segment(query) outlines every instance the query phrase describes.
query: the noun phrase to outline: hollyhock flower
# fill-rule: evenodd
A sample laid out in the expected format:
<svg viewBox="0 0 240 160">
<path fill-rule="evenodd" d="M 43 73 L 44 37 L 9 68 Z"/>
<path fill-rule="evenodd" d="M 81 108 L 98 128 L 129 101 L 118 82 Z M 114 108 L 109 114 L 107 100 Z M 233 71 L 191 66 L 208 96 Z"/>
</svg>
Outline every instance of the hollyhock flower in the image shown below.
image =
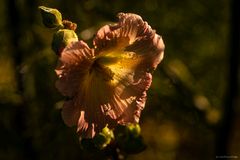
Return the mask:
<svg viewBox="0 0 240 160">
<path fill-rule="evenodd" d="M 95 134 L 100 132 L 108 123 L 108 128 L 112 128 L 118 124 L 138 123 L 141 112 L 145 105 L 147 95 L 146 92 L 150 87 L 152 80 L 152 73 L 163 58 L 164 50 L 164 44 L 162 39 L 139 15 L 128 13 L 120 13 L 118 16 L 119 20 L 117 24 L 103 26 L 97 33 L 93 42 L 94 48 L 90 48 L 85 42 L 81 41 L 73 42 L 66 46 L 60 55 L 59 60 L 59 64 L 55 70 L 59 79 L 56 83 L 56 86 L 63 95 L 69 97 L 63 106 L 62 115 L 64 122 L 69 126 L 77 125 L 77 131 L 82 138 L 93 138 Z"/>
</svg>

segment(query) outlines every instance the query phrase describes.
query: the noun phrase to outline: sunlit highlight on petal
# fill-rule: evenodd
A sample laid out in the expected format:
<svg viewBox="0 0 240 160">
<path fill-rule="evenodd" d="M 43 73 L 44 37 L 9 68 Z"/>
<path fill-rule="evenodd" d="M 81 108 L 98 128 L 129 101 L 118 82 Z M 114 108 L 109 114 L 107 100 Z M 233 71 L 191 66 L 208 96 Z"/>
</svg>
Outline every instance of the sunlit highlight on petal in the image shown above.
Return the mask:
<svg viewBox="0 0 240 160">
<path fill-rule="evenodd" d="M 77 131 L 81 137 L 86 137 L 91 138 L 104 127 L 107 123 L 111 129 L 118 123 L 122 124 L 135 123 L 139 122 L 140 115 L 145 105 L 147 96 L 146 92 L 150 87 L 152 80 L 152 73 L 163 58 L 164 46 L 162 38 L 154 32 L 147 23 L 143 21 L 141 17 L 135 14 L 129 14 L 121 13 L 118 15 L 119 21 L 117 24 L 104 26 L 98 31 L 96 36 L 93 41 L 94 49 L 90 49 L 85 43 L 81 41 L 72 43 L 64 49 L 59 60 L 59 64 L 56 70 L 59 79 L 55 85 L 63 95 L 71 98 L 70 101 L 65 102 L 62 112 L 62 116 L 65 122 L 68 126 L 77 125 Z"/>
</svg>

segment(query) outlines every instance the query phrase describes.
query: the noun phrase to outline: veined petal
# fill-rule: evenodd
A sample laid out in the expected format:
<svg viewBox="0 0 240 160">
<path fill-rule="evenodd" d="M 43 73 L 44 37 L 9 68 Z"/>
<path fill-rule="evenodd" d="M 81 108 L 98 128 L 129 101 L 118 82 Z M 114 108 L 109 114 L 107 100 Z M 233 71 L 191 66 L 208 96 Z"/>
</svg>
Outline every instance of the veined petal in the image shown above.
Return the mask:
<svg viewBox="0 0 240 160">
<path fill-rule="evenodd" d="M 146 92 L 150 87 L 152 80 L 152 73 L 163 58 L 164 44 L 161 37 L 155 33 L 147 23 L 143 21 L 139 15 L 119 13 L 119 23 L 112 25 L 106 25 L 99 30 L 96 37 L 93 42 L 95 49 L 90 49 L 83 41 L 75 42 L 67 46 L 60 55 L 59 64 L 56 70 L 59 79 L 56 84 L 57 87 L 62 94 L 72 99 L 64 103 L 62 114 L 64 121 L 68 126 L 77 125 L 77 131 L 81 137 L 91 138 L 107 124 L 111 128 L 117 124 L 138 123 L 141 112 L 145 105 L 147 96 Z"/>
<path fill-rule="evenodd" d="M 57 75 L 59 78 L 56 83 L 56 88 L 65 96 L 69 97 L 71 100 L 65 102 L 63 106 L 62 113 L 62 117 L 64 121 L 68 126 L 72 126 L 77 124 L 79 119 L 81 106 L 77 104 L 76 103 L 76 98 L 75 98 L 78 93 L 80 88 L 81 88 L 81 82 L 85 79 L 90 67 L 93 61 L 93 50 L 90 49 L 84 42 L 80 41 L 78 42 L 74 42 L 67 46 L 62 53 L 59 59 L 59 63 L 55 70 Z"/>
<path fill-rule="evenodd" d="M 110 101 L 113 96 L 111 85 L 109 85 L 109 81 L 113 73 L 103 66 L 99 66 L 98 62 L 94 56 L 94 50 L 90 49 L 84 42 L 80 41 L 78 42 L 74 42 L 67 46 L 60 55 L 58 68 L 55 70 L 59 78 L 56 84 L 57 89 L 65 96 L 69 97 L 71 99 L 64 103 L 62 110 L 62 117 L 65 123 L 69 126 L 77 125 L 77 131 L 81 137 L 91 138 L 107 124 L 111 127 L 116 124 L 115 120 L 111 119 L 109 115 L 104 114 L 105 110 L 101 105 L 106 104 Z"/>
<path fill-rule="evenodd" d="M 113 74 L 111 81 L 112 90 L 114 95 L 108 105 L 110 109 L 107 113 L 112 118 L 118 120 L 118 123 L 131 123 L 138 122 L 141 111 L 144 108 L 146 99 L 146 91 L 150 87 L 152 80 L 152 73 L 163 58 L 164 50 L 164 44 L 161 36 L 157 35 L 151 28 L 139 15 L 121 13 L 118 15 L 119 21 L 116 25 L 106 25 L 99 30 L 94 40 L 96 59 L 98 59 L 99 65 L 109 69 Z"/>
<path fill-rule="evenodd" d="M 93 62 L 93 50 L 90 49 L 87 45 L 87 44 L 82 41 L 78 41 L 80 42 L 74 42 L 67 46 L 63 51 L 59 59 L 59 63 L 55 70 L 56 73 L 59 78 L 60 79 L 56 82 L 56 86 L 61 93 L 65 96 L 72 97 L 76 95 L 78 93 L 80 84 L 84 79 L 86 74 L 88 73 L 90 67 Z"/>
</svg>

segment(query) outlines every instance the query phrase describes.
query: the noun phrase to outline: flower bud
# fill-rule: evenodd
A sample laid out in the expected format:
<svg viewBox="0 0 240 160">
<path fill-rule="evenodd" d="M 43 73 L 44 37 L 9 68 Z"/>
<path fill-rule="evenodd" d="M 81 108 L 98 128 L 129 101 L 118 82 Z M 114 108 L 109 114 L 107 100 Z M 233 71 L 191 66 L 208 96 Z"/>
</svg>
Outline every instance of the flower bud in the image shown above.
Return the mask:
<svg viewBox="0 0 240 160">
<path fill-rule="evenodd" d="M 95 136 L 93 140 L 96 147 L 100 149 L 104 149 L 108 144 L 110 144 L 111 141 L 114 137 L 112 129 L 111 131 L 107 126 L 103 128 L 102 131 L 103 132 L 101 132 Z"/>
<path fill-rule="evenodd" d="M 140 128 L 139 124 L 130 124 L 128 125 L 127 126 L 127 127 L 130 133 L 133 137 L 138 137 L 139 136 L 141 132 L 141 128 Z"/>
<path fill-rule="evenodd" d="M 102 132 L 106 137 L 113 138 L 114 138 L 114 135 L 112 130 L 108 128 L 108 125 L 106 125 L 102 130 L 101 134 Z"/>
<path fill-rule="evenodd" d="M 44 6 L 40 6 L 39 9 L 41 10 L 42 20 L 44 25 L 48 28 L 62 28 L 64 27 L 62 23 L 62 16 L 60 12 L 56 9 L 50 8 Z"/>
<path fill-rule="evenodd" d="M 72 42 L 77 41 L 78 41 L 78 38 L 76 34 L 73 30 L 65 29 L 61 29 L 59 30 L 53 35 L 52 48 L 55 52 L 55 53 L 59 55 L 66 46 Z"/>
</svg>

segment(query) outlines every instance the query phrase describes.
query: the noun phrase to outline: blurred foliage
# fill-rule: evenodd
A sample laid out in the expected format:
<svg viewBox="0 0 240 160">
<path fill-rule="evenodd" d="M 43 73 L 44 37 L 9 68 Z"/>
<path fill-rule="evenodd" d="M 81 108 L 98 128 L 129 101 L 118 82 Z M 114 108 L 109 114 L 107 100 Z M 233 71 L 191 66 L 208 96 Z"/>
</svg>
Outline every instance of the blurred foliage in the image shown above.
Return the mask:
<svg viewBox="0 0 240 160">
<path fill-rule="evenodd" d="M 185 160 L 200 160 L 204 159 L 208 160 L 215 159 L 216 139 L 216 129 L 222 119 L 225 95 L 228 84 L 228 61 L 230 53 L 229 43 L 230 15 L 230 3 L 226 0 L 221 1 L 189 0 L 178 1 L 156 0 L 117 0 L 113 1 L 105 0 L 80 0 L 76 1 L 50 0 L 41 1 L 33 0 L 2 0 L 0 4 L 0 35 L 0 134 L 1 139 L 0 152 L 0 159 L 7 160 L 24 159 L 32 159 L 47 160 L 54 159 L 63 160 L 84 159 L 85 151 L 81 149 L 75 129 L 66 127 L 61 118 L 60 111 L 63 98 L 57 91 L 54 84 L 56 77 L 54 71 L 56 63 L 56 56 L 50 47 L 53 35 L 52 31 L 43 27 L 38 7 L 42 5 L 57 8 L 64 14 L 63 19 L 68 19 L 77 23 L 78 27 L 76 31 L 80 39 L 87 41 L 90 46 L 95 33 L 102 25 L 116 21 L 116 13 L 121 12 L 132 12 L 140 15 L 162 36 L 166 46 L 165 58 L 154 73 L 153 83 L 148 93 L 148 101 L 142 115 L 140 123 L 144 139 L 147 145 L 147 149 L 139 154 L 127 157 L 128 159 Z M 228 148 L 231 155 L 240 156 L 240 129 L 239 124 L 240 120 L 237 116 L 234 120 Z M 240 108 L 236 104 L 235 115 L 240 112 Z"/>
</svg>

